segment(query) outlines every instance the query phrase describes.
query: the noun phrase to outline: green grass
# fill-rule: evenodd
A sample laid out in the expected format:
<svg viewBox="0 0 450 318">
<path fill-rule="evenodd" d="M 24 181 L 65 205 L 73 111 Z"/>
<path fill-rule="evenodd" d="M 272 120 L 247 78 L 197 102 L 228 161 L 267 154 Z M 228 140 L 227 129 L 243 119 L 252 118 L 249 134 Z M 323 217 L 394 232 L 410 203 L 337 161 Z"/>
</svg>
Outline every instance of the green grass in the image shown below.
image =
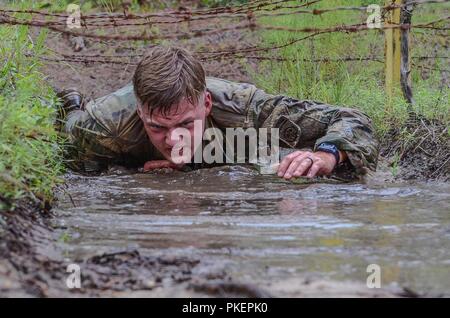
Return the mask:
<svg viewBox="0 0 450 318">
<path fill-rule="evenodd" d="M 25 197 L 35 198 L 48 201 L 52 199 L 52 190 L 58 180 L 58 176 L 62 171 L 62 164 L 58 142 L 58 136 L 54 129 L 55 111 L 55 94 L 45 81 L 43 76 L 39 71 L 40 63 L 36 56 L 45 53 L 43 45 L 46 34 L 44 30 L 32 41 L 27 27 L 0 26 L 0 33 L 1 43 L 0 50 L 0 194 L 3 204 Z"/>
<path fill-rule="evenodd" d="M 390 129 L 403 124 L 408 117 L 408 106 L 400 93 L 389 103 L 384 90 L 384 64 L 376 61 L 336 62 L 308 62 L 325 57 L 338 60 L 346 56 L 358 57 L 375 56 L 383 58 L 384 42 L 384 33 L 378 30 L 353 33 L 343 33 L 323 34 L 278 50 L 279 57 L 295 61 L 284 62 L 266 61 L 260 64 L 260 70 L 254 74 L 257 85 L 273 93 L 279 93 L 303 99 L 309 99 L 361 109 L 373 119 L 378 135 L 382 136 Z M 443 83 L 441 69 L 448 68 L 448 59 L 426 61 L 433 70 L 420 69 L 416 66 L 424 62 L 413 58 L 412 85 L 415 102 L 414 108 L 415 112 L 429 119 L 438 119 L 449 125 L 450 121 L 449 90 Z M 319 28 L 345 24 L 354 24 L 366 22 L 368 16 L 366 12 L 338 11 L 317 16 L 308 14 L 266 18 L 262 19 L 263 24 L 294 28 L 315 27 Z M 449 56 L 444 45 L 448 38 L 427 30 L 419 30 L 412 33 L 412 56 L 434 55 Z M 420 23 L 448 15 L 449 4 L 435 4 L 416 8 L 413 17 L 413 23 Z M 308 34 L 282 31 L 263 31 L 261 34 L 263 45 L 268 46 L 283 44 L 291 40 L 303 37 Z M 360 6 L 385 1 L 343 0 L 327 0 L 314 5 L 309 8 L 330 8 L 338 6 Z M 298 1 L 292 1 L 291 5 L 298 4 Z"/>
<path fill-rule="evenodd" d="M 99 11 L 112 13 L 113 12 L 122 12 L 123 8 L 123 0 L 90 0 L 79 2 L 81 1 L 63 0 L 57 0 L 55 1 L 42 1 L 36 4 L 36 8 L 48 10 L 51 12 L 62 12 L 66 11 L 68 5 L 73 3 L 74 4 L 80 5 L 80 9 L 82 13 Z M 178 0 L 157 0 L 141 2 L 137 0 L 131 0 L 128 8 L 130 12 L 141 13 L 148 11 L 165 9 L 168 8 L 175 8 L 180 5 Z"/>
<path fill-rule="evenodd" d="M 198 2 L 200 6 L 210 7 L 212 8 L 216 7 L 229 6 L 233 6 L 245 4 L 249 2 L 248 0 L 199 0 Z"/>
</svg>

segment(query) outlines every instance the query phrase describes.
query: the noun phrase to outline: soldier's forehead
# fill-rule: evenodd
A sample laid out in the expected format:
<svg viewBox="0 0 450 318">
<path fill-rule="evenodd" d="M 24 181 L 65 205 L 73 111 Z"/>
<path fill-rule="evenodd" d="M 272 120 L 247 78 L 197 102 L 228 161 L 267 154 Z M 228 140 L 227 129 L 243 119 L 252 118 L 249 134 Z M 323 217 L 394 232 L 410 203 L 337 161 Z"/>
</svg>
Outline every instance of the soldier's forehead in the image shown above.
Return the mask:
<svg viewBox="0 0 450 318">
<path fill-rule="evenodd" d="M 149 118 L 151 117 L 152 120 L 167 119 L 177 119 L 192 114 L 199 117 L 203 116 L 206 110 L 204 105 L 200 104 L 194 105 L 188 102 L 184 102 L 172 107 L 170 110 L 165 112 L 157 108 L 152 111 L 152 110 L 147 107 L 142 107 L 142 110 L 144 117 Z"/>
<path fill-rule="evenodd" d="M 181 122 L 188 120 L 192 120 L 196 119 L 200 117 L 196 110 L 192 108 L 181 111 L 180 111 L 168 114 L 164 114 L 153 112 L 151 116 L 149 115 L 144 116 L 144 120 L 148 123 L 165 124 L 169 124 Z"/>
<path fill-rule="evenodd" d="M 199 107 L 198 106 L 188 102 L 183 101 L 176 105 L 171 106 L 169 111 L 162 112 L 161 108 L 156 106 L 157 107 L 150 107 L 147 105 L 143 105 L 140 107 L 142 111 L 143 114 L 146 115 L 150 116 L 150 113 L 152 116 L 163 117 L 172 117 L 181 115 L 189 111 L 190 110 L 195 110 Z"/>
</svg>

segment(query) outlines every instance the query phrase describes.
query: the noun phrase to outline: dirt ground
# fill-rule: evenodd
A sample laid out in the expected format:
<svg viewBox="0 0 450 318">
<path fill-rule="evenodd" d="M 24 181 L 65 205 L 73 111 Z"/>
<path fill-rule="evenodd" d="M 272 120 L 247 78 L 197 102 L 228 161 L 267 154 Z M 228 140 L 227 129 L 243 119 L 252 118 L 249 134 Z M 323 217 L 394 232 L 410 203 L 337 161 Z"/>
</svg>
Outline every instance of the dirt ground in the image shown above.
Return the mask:
<svg viewBox="0 0 450 318">
<path fill-rule="evenodd" d="M 0 252 L 0 297 L 64 297 L 131 296 L 137 291 L 151 297 L 160 296 L 204 296 L 210 294 L 247 296 L 252 297 L 269 295 L 255 287 L 235 283 L 222 271 L 215 272 L 199 270 L 200 260 L 193 258 L 167 256 L 157 257 L 141 256 L 138 250 L 133 250 L 99 255 L 84 260 L 80 265 L 83 269 L 82 280 L 83 284 L 81 289 L 69 289 L 66 284 L 68 264 L 55 246 L 55 242 L 52 233 L 53 227 L 51 221 L 54 215 L 30 202 L 21 202 L 16 210 L 10 213 L 2 212 L 1 216 L 6 222 L 2 225 Z"/>
<path fill-rule="evenodd" d="M 399 171 L 395 179 L 404 180 L 438 180 L 446 182 L 450 181 L 450 141 L 448 129 L 445 125 L 437 121 L 430 121 L 424 118 L 412 116 L 408 123 L 402 128 L 393 129 L 383 141 L 381 152 L 381 159 L 387 162 L 390 167 L 399 166 Z"/>
<path fill-rule="evenodd" d="M 123 86 L 131 81 L 136 65 L 139 61 L 140 57 L 152 44 L 147 45 L 141 42 L 108 41 L 96 39 L 75 37 L 54 32 L 50 32 L 46 42 L 47 47 L 55 54 L 51 59 L 64 59 L 65 55 L 81 57 L 85 56 L 108 55 L 120 56 L 112 61 L 120 61 L 122 64 L 106 64 L 98 62 L 84 62 L 44 61 L 43 73 L 51 84 L 57 88 L 75 87 L 89 98 L 97 98 L 107 94 Z M 246 30 L 238 30 L 183 40 L 171 40 L 169 44 L 189 49 L 191 52 L 236 49 L 254 45 L 258 40 L 257 34 Z M 206 60 L 202 62 L 207 76 L 214 76 L 235 81 L 252 82 L 250 71 L 257 72 L 257 66 L 256 62 L 233 59 L 225 59 L 221 60 Z M 202 29 L 214 26 L 223 27 L 224 21 L 206 20 L 208 21 L 198 21 L 188 26 L 182 26 L 170 24 L 160 26 L 159 33 L 163 34 L 177 32 L 183 27 L 191 30 Z M 95 60 L 95 58 L 88 58 L 88 60 Z"/>
</svg>

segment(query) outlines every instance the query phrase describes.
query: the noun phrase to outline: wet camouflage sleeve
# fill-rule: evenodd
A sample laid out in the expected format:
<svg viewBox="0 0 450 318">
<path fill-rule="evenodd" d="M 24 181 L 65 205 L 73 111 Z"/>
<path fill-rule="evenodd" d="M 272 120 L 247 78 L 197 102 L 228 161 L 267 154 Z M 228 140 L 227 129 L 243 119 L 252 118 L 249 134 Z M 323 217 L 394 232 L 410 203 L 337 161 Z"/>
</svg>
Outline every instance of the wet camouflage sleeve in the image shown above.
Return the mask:
<svg viewBox="0 0 450 318">
<path fill-rule="evenodd" d="M 314 149 L 323 142 L 333 143 L 341 150 L 347 153 L 351 165 L 358 174 L 364 174 L 369 170 L 376 170 L 378 154 L 378 143 L 375 137 L 371 121 L 368 117 L 358 110 L 333 106 L 318 102 L 307 100 L 299 100 L 285 96 L 268 94 L 252 85 L 245 83 L 236 83 L 224 80 L 211 78 L 208 83 L 208 88 L 213 96 L 214 104 L 212 116 L 220 126 L 234 127 L 279 128 L 280 140 L 280 146 L 299 149 L 306 148 Z"/>
<path fill-rule="evenodd" d="M 156 151 L 149 142 L 141 121 L 136 113 L 136 101 L 131 83 L 108 95 L 91 101 L 85 105 L 83 110 L 72 111 L 67 116 L 64 128 L 68 141 L 69 165 L 75 170 L 87 172 L 101 171 L 110 164 L 119 164 L 129 166 L 142 166 L 146 160 L 150 160 Z"/>
</svg>

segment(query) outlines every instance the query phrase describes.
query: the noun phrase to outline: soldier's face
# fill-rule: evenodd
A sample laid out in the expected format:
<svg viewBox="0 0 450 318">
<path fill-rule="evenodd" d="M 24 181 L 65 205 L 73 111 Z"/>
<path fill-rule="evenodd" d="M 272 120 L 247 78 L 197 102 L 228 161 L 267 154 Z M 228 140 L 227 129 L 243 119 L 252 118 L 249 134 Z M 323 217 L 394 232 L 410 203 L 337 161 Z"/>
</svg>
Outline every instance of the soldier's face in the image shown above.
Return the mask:
<svg viewBox="0 0 450 318">
<path fill-rule="evenodd" d="M 206 117 L 210 114 L 212 106 L 211 96 L 209 92 L 205 92 L 197 105 L 195 105 L 187 101 L 182 102 L 167 114 L 163 114 L 159 111 L 155 110 L 150 114 L 148 107 L 138 107 L 138 113 L 144 124 L 145 129 L 151 142 L 166 159 L 174 163 L 172 151 L 174 147 L 183 147 L 182 143 L 188 142 L 188 140 L 182 139 L 175 129 L 183 128 L 189 132 L 190 139 L 191 157 L 193 156 L 195 143 L 193 138 L 202 138 L 205 127 Z M 178 155 L 183 155 L 182 150 Z M 200 136 L 195 135 L 200 134 Z"/>
</svg>

